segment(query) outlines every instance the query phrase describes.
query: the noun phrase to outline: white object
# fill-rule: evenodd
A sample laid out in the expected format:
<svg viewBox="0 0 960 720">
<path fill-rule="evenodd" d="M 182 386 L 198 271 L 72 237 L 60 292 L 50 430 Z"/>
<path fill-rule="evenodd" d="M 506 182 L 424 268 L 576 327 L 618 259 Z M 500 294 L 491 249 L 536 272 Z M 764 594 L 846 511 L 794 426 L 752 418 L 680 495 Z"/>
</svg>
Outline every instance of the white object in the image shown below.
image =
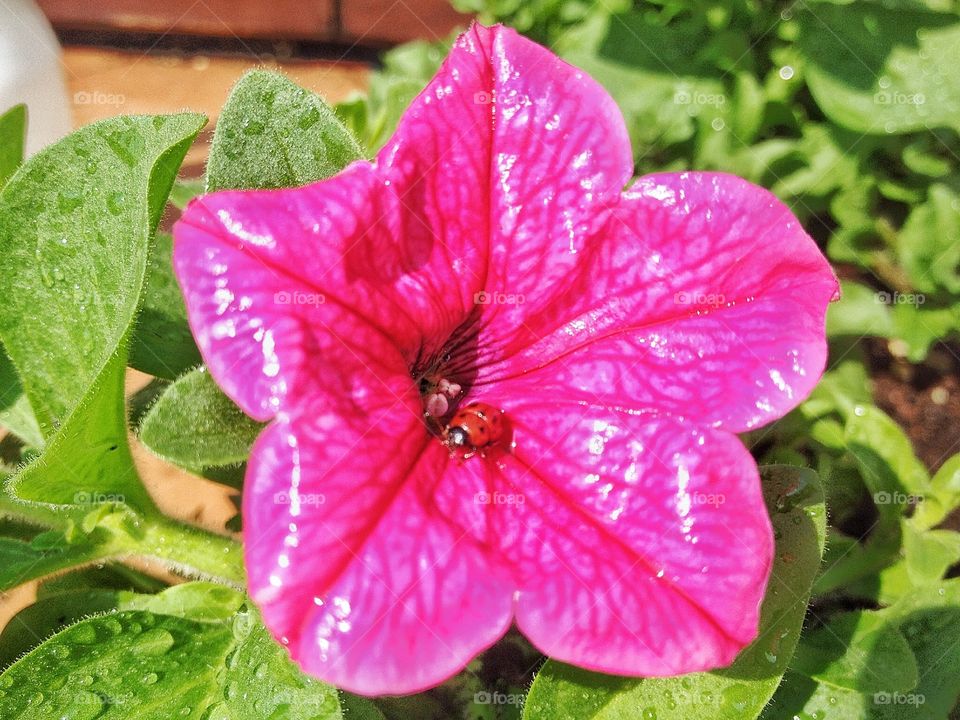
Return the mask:
<svg viewBox="0 0 960 720">
<path fill-rule="evenodd" d="M 52 29 L 41 11 L 32 0 L 0 0 L 0 114 L 18 103 L 26 103 L 28 110 L 28 129 L 26 150 L 29 155 L 52 143 L 71 131 L 70 107 L 64 80 L 61 49 Z"/>
</svg>

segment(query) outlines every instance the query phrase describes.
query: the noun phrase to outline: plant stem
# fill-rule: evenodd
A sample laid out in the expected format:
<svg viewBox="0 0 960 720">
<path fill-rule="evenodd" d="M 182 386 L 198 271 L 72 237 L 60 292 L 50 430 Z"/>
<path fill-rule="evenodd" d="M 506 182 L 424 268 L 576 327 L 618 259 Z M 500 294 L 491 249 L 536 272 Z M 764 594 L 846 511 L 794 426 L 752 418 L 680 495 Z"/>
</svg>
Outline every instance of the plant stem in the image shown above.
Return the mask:
<svg viewBox="0 0 960 720">
<path fill-rule="evenodd" d="M 232 538 L 178 522 L 158 514 L 151 514 L 145 517 L 128 510 L 100 518 L 98 525 L 109 531 L 114 538 L 111 544 L 121 554 L 155 559 L 184 575 L 205 578 L 241 588 L 245 583 L 241 544 Z M 89 509 L 79 511 L 68 506 L 61 510 L 37 503 L 23 502 L 12 497 L 7 490 L 0 485 L 0 517 L 9 517 L 46 528 L 64 531 L 72 524 L 79 524 Z"/>
<path fill-rule="evenodd" d="M 131 551 L 135 554 L 159 560 L 184 574 L 206 578 L 242 588 L 245 583 L 245 577 L 241 544 L 228 536 L 217 534 L 177 522 L 165 517 L 155 516 L 144 521 L 143 535 L 133 540 Z"/>
</svg>

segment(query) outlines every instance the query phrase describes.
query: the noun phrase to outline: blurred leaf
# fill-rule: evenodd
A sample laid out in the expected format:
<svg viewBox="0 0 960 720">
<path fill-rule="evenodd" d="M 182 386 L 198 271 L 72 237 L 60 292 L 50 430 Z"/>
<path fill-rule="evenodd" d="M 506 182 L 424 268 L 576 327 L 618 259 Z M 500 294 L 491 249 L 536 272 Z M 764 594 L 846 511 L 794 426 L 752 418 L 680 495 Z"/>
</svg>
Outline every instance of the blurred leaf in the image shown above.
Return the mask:
<svg viewBox="0 0 960 720">
<path fill-rule="evenodd" d="M 19 104 L 0 114 L 0 187 L 1 189 L 23 161 L 27 116 L 26 105 Z"/>
<path fill-rule="evenodd" d="M 797 15 L 802 31 L 797 45 L 806 59 L 808 83 L 817 103 L 832 120 L 852 130 L 867 133 L 902 133 L 939 126 L 960 129 L 960 74 L 956 73 L 955 53 L 960 40 L 960 19 L 956 14 L 887 8 L 878 3 L 862 2 L 839 4 L 812 2 L 800 6 Z"/>
<path fill-rule="evenodd" d="M 29 402 L 23 392 L 15 367 L 0 344 L 0 428 L 5 428 L 13 433 L 27 444 L 37 448 L 42 448 L 45 442 L 36 419 L 30 407 Z"/>
<path fill-rule="evenodd" d="M 203 178 L 179 178 L 174 184 L 169 197 L 169 202 L 178 209 L 183 210 L 192 199 L 202 194 L 205 190 L 206 183 Z"/>
<path fill-rule="evenodd" d="M 356 96 L 335 106 L 337 114 L 361 142 L 370 156 L 380 150 L 393 133 L 403 112 L 435 73 L 446 53 L 449 43 L 414 41 L 391 49 L 382 58 L 383 67 L 371 74 L 366 97 Z"/>
<path fill-rule="evenodd" d="M 915 687 L 918 681 L 918 671 L 911 649 L 894 625 L 876 613 L 865 611 L 856 611 L 836 615 L 823 626 L 805 635 L 801 640 L 790 666 L 792 670 L 833 686 L 863 693 L 888 692 L 905 692 Z"/>
<path fill-rule="evenodd" d="M 891 294 L 883 291 L 879 292 L 858 283 L 847 281 L 841 281 L 841 300 L 831 304 L 827 311 L 827 333 L 830 337 L 844 335 L 854 336 L 858 338 L 865 336 L 890 337 L 893 331 L 893 321 L 887 301 Z"/>
<path fill-rule="evenodd" d="M 944 290 L 956 296 L 960 293 L 960 196 L 942 184 L 935 184 L 929 187 L 929 199 L 923 204 L 913 208 L 898 237 L 898 253 L 904 268 L 909 275 L 913 286 L 921 293 L 935 294 Z M 928 299 L 921 294 L 916 296 L 918 304 L 923 305 Z"/>
<path fill-rule="evenodd" d="M 948 514 L 960 506 L 960 453 L 952 456 L 944 463 L 931 480 L 930 489 L 927 495 L 927 501 L 919 508 L 915 518 L 924 528 L 931 527 L 938 524 L 944 520 Z"/>
<path fill-rule="evenodd" d="M 864 478 L 874 495 L 874 500 L 882 512 L 887 508 L 905 506 L 909 501 L 922 502 L 922 497 L 929 487 L 929 477 L 926 469 L 914 453 L 911 442 L 900 427 L 888 416 L 876 407 L 866 406 L 857 409 L 848 419 L 846 433 L 849 449 L 859 462 L 863 471 Z"/>
<path fill-rule="evenodd" d="M 599 15 L 566 33 L 561 46 L 562 57 L 591 75 L 607 89 L 617 102 L 624 115 L 636 155 L 643 156 L 651 148 L 688 140 L 694 136 L 698 124 L 711 129 L 715 121 L 722 129 L 729 107 L 725 85 L 719 79 L 721 72 L 700 54 L 710 40 L 710 29 L 697 20 L 679 21 L 665 26 L 652 20 L 650 14 L 638 10 L 614 15 Z"/>
</svg>

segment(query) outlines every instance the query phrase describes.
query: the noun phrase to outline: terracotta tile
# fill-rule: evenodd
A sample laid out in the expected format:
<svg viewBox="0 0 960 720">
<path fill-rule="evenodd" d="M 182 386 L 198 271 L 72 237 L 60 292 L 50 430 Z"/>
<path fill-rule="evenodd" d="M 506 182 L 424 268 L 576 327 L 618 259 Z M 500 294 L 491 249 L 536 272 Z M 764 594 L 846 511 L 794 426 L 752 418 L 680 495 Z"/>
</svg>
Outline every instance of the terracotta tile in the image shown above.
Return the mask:
<svg viewBox="0 0 960 720">
<path fill-rule="evenodd" d="M 446 38 L 455 27 L 467 25 L 471 18 L 455 11 L 447 0 L 344 0 L 341 7 L 341 32 L 344 41 L 359 44 L 394 44 L 416 39 L 435 40 Z"/>
<path fill-rule="evenodd" d="M 61 28 L 125 30 L 141 32 L 188 34 L 235 37 L 330 39 L 335 26 L 335 0 L 272 0 L 268 2 L 256 0 L 166 0 L 161 3 L 145 3 L 140 0 L 96 0 L 92 2 L 77 2 L 73 0 L 39 0 L 39 4 L 53 24 Z"/>
</svg>

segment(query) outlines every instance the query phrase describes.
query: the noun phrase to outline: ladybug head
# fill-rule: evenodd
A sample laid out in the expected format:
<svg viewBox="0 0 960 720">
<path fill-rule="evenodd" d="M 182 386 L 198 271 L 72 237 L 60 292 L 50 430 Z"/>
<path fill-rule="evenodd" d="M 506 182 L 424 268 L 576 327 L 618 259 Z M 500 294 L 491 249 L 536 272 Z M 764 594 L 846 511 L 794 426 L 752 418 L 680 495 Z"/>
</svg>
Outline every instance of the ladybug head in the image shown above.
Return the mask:
<svg viewBox="0 0 960 720">
<path fill-rule="evenodd" d="M 468 431 L 462 427 L 456 426 L 448 429 L 444 438 L 445 444 L 452 449 L 461 449 L 471 447 L 470 437 Z"/>
</svg>

